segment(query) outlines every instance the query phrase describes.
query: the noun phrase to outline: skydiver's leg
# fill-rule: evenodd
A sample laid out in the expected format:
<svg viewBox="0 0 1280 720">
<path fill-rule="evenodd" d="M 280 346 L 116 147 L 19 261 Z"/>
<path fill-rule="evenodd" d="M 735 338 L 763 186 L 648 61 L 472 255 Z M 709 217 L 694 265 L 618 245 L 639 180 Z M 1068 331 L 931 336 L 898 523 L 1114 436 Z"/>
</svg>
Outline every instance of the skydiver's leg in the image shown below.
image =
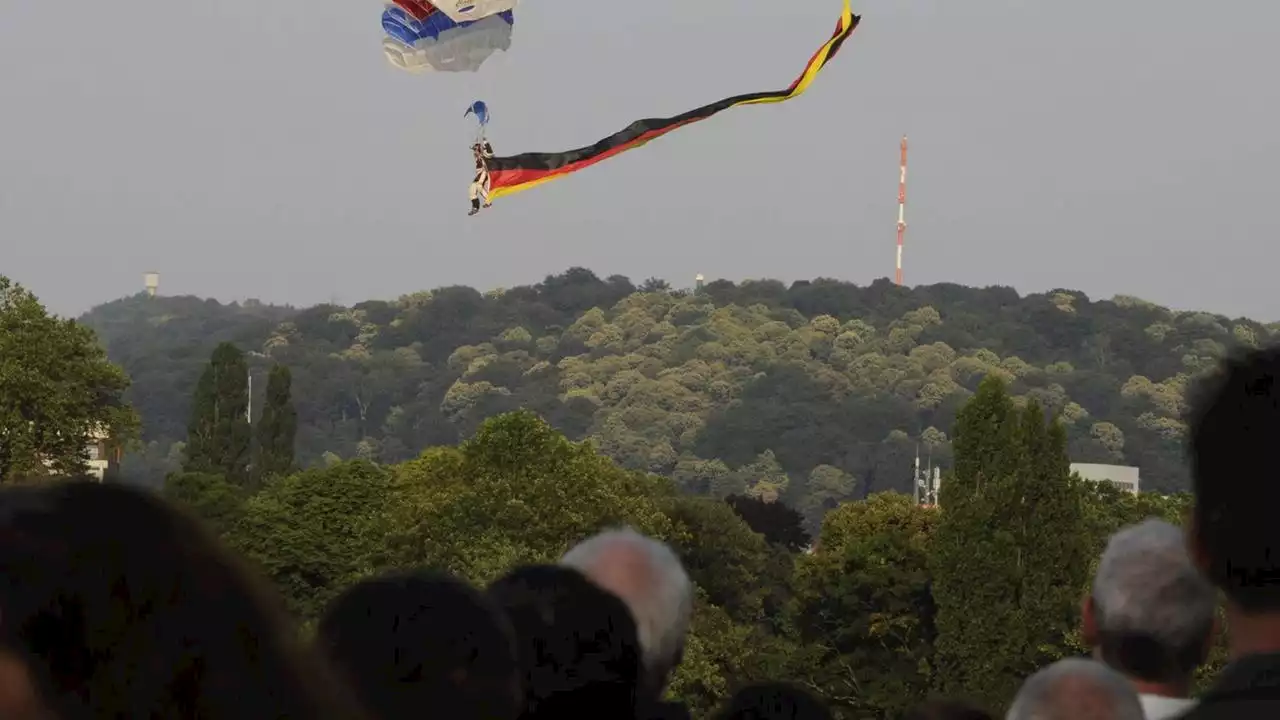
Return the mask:
<svg viewBox="0 0 1280 720">
<path fill-rule="evenodd" d="M 471 204 L 471 208 L 468 214 L 470 215 L 474 215 L 478 213 L 480 208 L 480 203 L 479 196 L 483 189 L 479 182 L 474 182 L 470 185 L 469 192 L 469 196 Z"/>
<path fill-rule="evenodd" d="M 480 191 L 480 197 L 483 201 L 483 207 L 487 208 L 491 206 L 491 201 L 489 196 L 490 186 L 487 177 Z"/>
</svg>

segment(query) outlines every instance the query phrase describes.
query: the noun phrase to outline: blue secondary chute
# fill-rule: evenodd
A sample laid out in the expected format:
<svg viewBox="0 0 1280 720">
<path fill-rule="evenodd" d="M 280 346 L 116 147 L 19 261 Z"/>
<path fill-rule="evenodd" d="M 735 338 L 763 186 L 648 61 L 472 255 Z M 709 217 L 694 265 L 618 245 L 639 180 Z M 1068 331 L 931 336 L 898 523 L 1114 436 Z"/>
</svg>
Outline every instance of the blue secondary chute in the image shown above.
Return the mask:
<svg viewBox="0 0 1280 720">
<path fill-rule="evenodd" d="M 464 118 L 468 116 L 474 115 L 477 121 L 482 127 L 487 125 L 489 121 L 489 112 L 485 101 L 474 101 L 468 108 L 464 114 Z"/>
<path fill-rule="evenodd" d="M 382 15 L 382 26 L 385 33 L 383 48 L 389 62 L 400 69 L 412 72 L 440 71 L 449 72 L 476 72 L 493 53 L 510 49 L 514 25 L 514 10 L 506 9 L 481 16 L 484 11 L 514 7 L 514 0 L 502 0 L 501 4 L 481 7 L 481 3 L 465 16 L 477 18 L 458 21 L 426 0 L 393 0 L 385 5 Z"/>
</svg>

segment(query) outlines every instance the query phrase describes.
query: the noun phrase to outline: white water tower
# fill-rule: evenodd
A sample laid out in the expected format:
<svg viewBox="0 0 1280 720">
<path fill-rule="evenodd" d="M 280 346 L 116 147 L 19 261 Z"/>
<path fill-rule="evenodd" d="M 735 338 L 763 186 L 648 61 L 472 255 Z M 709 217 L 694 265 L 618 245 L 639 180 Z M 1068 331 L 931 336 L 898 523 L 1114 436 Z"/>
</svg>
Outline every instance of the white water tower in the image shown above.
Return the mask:
<svg viewBox="0 0 1280 720">
<path fill-rule="evenodd" d="M 152 271 L 144 274 L 144 282 L 147 294 L 150 297 L 155 297 L 157 293 L 159 285 L 159 273 Z"/>
<path fill-rule="evenodd" d="M 704 276 L 700 273 L 695 276 L 695 292 L 699 293 L 703 290 L 704 284 Z"/>
</svg>

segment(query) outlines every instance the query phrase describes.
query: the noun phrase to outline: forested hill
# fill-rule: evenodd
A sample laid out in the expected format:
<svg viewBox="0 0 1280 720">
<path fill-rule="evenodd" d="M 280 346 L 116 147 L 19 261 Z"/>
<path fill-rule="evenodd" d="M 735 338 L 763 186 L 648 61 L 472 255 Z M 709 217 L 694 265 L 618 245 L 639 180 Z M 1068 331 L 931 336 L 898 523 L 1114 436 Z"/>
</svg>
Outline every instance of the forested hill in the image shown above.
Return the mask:
<svg viewBox="0 0 1280 720">
<path fill-rule="evenodd" d="M 814 519 L 839 500 L 887 489 L 908 489 L 915 450 L 945 466 L 954 411 L 988 372 L 1012 381 L 1012 392 L 1060 411 L 1070 430 L 1072 460 L 1139 465 L 1146 489 L 1185 489 L 1179 419 L 1186 382 L 1234 344 L 1268 342 L 1280 334 L 1279 326 L 1197 312 L 1176 312 L 1130 297 L 1091 302 L 1083 293 L 1063 290 L 1023 297 L 1009 287 L 971 288 L 950 284 L 901 289 L 884 279 L 864 288 L 838 281 L 709 283 L 699 292 L 673 291 L 662 281 L 633 282 L 576 268 L 535 285 L 485 293 L 460 285 L 347 307 L 328 305 L 299 309 L 178 297 L 131 297 L 99 306 L 83 317 L 133 379 L 132 400 L 143 416 L 146 452 L 125 468 L 136 481 L 157 483 L 181 451 L 192 387 L 215 344 L 230 339 L 249 353 L 259 395 L 270 362 L 291 366 L 299 416 L 298 453 L 302 463 L 324 462 L 326 454 L 398 461 L 469 435 L 485 417 L 521 406 L 534 409 L 573 438 L 593 437 L 601 449 L 628 467 L 671 475 L 688 491 L 720 495 L 745 490 L 779 495 Z"/>
</svg>

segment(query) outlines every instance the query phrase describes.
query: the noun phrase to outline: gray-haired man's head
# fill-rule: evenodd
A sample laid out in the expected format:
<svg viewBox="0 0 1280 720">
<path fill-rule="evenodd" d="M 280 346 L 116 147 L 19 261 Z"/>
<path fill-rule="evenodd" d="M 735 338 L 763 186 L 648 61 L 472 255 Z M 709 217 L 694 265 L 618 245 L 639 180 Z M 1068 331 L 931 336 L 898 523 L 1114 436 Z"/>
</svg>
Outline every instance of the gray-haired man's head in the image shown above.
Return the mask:
<svg viewBox="0 0 1280 720">
<path fill-rule="evenodd" d="M 666 544 L 626 528 L 603 532 L 584 541 L 573 548 L 562 558 L 561 563 L 578 570 L 602 587 L 620 597 L 630 609 L 636 622 L 645 668 L 645 691 L 652 695 L 660 694 L 671 672 L 680 663 L 693 609 L 693 586 L 679 558 Z"/>
<path fill-rule="evenodd" d="M 1070 658 L 1056 662 L 1033 675 L 1023 683 L 1006 716 L 1006 720 L 1079 720 L 1086 717 L 1092 720 L 1145 720 L 1144 712 L 1136 692 L 1126 679 L 1100 662 L 1078 658 Z"/>
<path fill-rule="evenodd" d="M 1205 660 L 1213 634 L 1216 606 L 1216 590 L 1194 565 L 1188 553 L 1183 530 L 1163 520 L 1150 519 L 1113 534 L 1101 558 L 1085 609 L 1085 635 L 1104 662 L 1132 679 L 1157 683 L 1185 682 Z"/>
</svg>

